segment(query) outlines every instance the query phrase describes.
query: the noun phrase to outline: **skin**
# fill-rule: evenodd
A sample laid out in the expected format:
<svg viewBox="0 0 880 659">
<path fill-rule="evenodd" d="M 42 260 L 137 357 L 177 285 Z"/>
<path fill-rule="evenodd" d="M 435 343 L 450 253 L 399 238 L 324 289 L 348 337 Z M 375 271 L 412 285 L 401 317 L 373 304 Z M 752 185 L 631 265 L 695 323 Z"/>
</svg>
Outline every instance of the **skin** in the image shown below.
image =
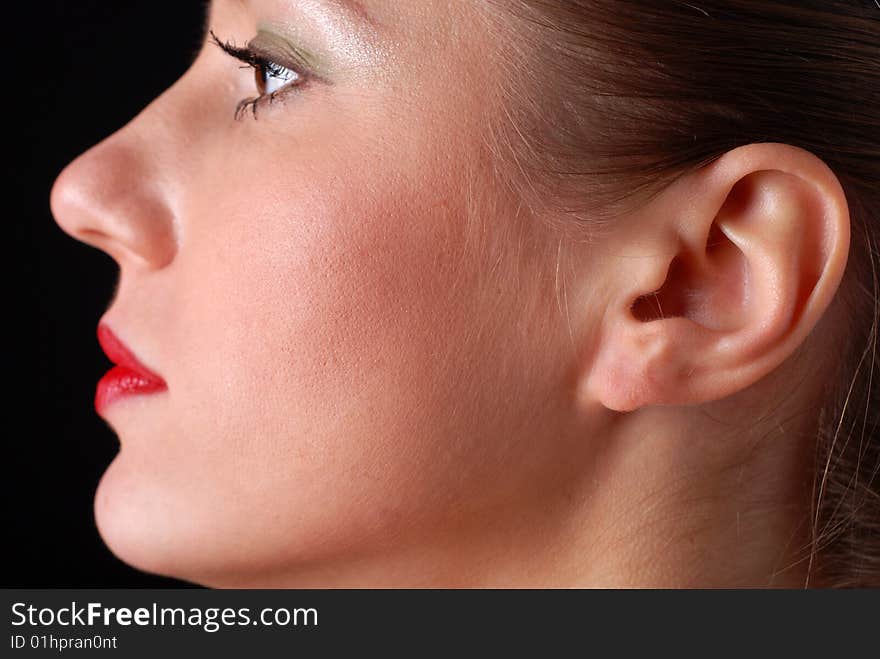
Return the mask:
<svg viewBox="0 0 880 659">
<path fill-rule="evenodd" d="M 319 2 L 216 0 L 208 21 L 217 36 L 241 45 L 265 29 L 308 53 L 321 79 L 257 108 L 257 118 L 232 119 L 237 101 L 255 94 L 252 74 L 208 41 L 190 69 L 132 122 L 67 166 L 52 189 L 52 209 L 63 231 L 110 254 L 120 264 L 119 292 L 103 319 L 168 386 L 167 392 L 118 400 L 103 412 L 121 444 L 94 497 L 98 529 L 111 551 L 134 567 L 215 587 L 273 586 L 788 585 L 803 581 L 802 546 L 808 502 L 803 469 L 822 366 L 810 345 L 837 332 L 829 311 L 846 264 L 850 226 L 845 197 L 833 173 L 811 154 L 782 144 L 747 145 L 684 178 L 620 221 L 597 243 L 564 242 L 547 223 L 521 213 L 517 198 L 494 179 L 485 123 L 503 67 L 482 66 L 495 38 L 472 3 L 363 2 L 373 22 L 355 25 Z M 654 291 L 668 314 L 657 320 L 633 311 Z"/>
</svg>

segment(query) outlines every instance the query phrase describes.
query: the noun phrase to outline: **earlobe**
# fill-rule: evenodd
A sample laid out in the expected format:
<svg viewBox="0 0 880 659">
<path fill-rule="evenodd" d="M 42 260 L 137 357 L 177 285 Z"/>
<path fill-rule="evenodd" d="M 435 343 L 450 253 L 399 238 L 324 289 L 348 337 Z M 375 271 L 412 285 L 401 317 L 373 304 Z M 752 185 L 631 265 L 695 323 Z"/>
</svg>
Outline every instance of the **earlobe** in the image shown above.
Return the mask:
<svg viewBox="0 0 880 659">
<path fill-rule="evenodd" d="M 837 178 L 825 164 L 807 151 L 782 144 L 768 143 L 743 146 L 729 152 L 710 165 L 690 174 L 644 214 L 639 228 L 644 244 L 656 244 L 635 268 L 631 262 L 619 264 L 621 281 L 636 272 L 637 286 L 618 292 L 602 322 L 599 346 L 584 382 L 589 397 L 610 409 L 623 412 L 654 404 L 694 404 L 723 398 L 751 385 L 779 366 L 807 337 L 828 307 L 842 278 L 849 249 L 849 216 L 845 196 Z"/>
</svg>

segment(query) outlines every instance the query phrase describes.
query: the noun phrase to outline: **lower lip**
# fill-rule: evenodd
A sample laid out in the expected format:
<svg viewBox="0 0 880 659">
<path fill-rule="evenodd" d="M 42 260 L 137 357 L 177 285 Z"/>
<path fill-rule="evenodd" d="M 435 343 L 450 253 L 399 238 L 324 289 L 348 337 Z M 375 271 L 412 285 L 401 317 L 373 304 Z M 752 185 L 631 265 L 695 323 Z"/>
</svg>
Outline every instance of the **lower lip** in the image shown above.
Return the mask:
<svg viewBox="0 0 880 659">
<path fill-rule="evenodd" d="M 95 402 L 96 411 L 100 413 L 114 402 L 122 398 L 135 395 L 154 393 L 167 389 L 166 385 L 162 382 L 146 377 L 142 374 L 124 366 L 117 365 L 105 374 L 98 383 L 96 391 Z"/>
</svg>

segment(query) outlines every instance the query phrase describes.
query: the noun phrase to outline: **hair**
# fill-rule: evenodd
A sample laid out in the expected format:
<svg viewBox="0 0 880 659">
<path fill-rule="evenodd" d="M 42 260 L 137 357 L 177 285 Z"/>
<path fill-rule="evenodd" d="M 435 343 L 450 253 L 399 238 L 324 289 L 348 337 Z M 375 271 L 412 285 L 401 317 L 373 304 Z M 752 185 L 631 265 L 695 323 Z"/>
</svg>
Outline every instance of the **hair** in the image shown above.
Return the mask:
<svg viewBox="0 0 880 659">
<path fill-rule="evenodd" d="M 490 146 L 502 163 L 498 173 L 533 213 L 592 234 L 631 205 L 645 202 L 679 177 L 709 163 L 731 149 L 748 143 L 779 142 L 803 148 L 824 161 L 841 181 L 850 211 L 852 240 L 846 271 L 835 301 L 844 311 L 847 340 L 819 411 L 806 586 L 880 587 L 880 440 L 877 387 L 873 386 L 877 368 L 878 296 L 877 248 L 880 236 L 880 4 L 875 0 L 668 0 L 492 0 L 486 4 L 490 25 L 499 28 L 500 55 L 506 71 L 500 92 L 498 119 L 490 127 Z"/>
</svg>

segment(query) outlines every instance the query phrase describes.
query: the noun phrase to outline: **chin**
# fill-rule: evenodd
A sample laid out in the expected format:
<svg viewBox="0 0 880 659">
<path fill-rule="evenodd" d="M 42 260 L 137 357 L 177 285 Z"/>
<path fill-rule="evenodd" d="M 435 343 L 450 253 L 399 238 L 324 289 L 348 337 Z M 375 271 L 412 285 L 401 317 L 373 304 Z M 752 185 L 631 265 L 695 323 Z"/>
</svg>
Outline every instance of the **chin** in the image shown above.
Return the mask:
<svg viewBox="0 0 880 659">
<path fill-rule="evenodd" d="M 247 553 L 240 549 L 236 552 L 220 539 L 228 540 L 230 535 L 215 527 L 219 521 L 210 515 L 217 510 L 200 508 L 199 503 L 186 496 L 176 496 L 169 485 L 150 477 L 142 465 L 126 459 L 124 449 L 111 463 L 101 478 L 94 499 L 94 516 L 99 535 L 110 551 L 119 559 L 130 566 L 143 572 L 209 586 L 222 586 L 222 577 L 242 569 L 230 559 Z"/>
<path fill-rule="evenodd" d="M 291 576 L 292 582 L 312 583 L 309 577 L 316 566 L 324 564 L 332 531 L 320 525 L 307 533 L 309 522 L 293 527 L 266 526 L 264 518 L 250 514 L 243 518 L 237 517 L 210 495 L 196 496 L 197 484 L 190 483 L 181 491 L 172 483 L 164 482 L 123 449 L 111 463 L 101 478 L 94 499 L 94 515 L 99 534 L 106 546 L 119 560 L 140 571 L 215 588 L 273 587 L 282 580 L 280 575 Z"/>
<path fill-rule="evenodd" d="M 94 497 L 94 511 L 95 521 L 100 537 L 111 552 L 119 559 L 134 568 L 152 574 L 189 580 L 187 567 L 182 559 L 181 553 L 176 549 L 183 539 L 171 537 L 168 521 L 161 523 L 160 500 L 151 496 L 142 480 L 125 467 L 124 458 L 119 454 L 108 467 L 101 479 Z"/>
</svg>

